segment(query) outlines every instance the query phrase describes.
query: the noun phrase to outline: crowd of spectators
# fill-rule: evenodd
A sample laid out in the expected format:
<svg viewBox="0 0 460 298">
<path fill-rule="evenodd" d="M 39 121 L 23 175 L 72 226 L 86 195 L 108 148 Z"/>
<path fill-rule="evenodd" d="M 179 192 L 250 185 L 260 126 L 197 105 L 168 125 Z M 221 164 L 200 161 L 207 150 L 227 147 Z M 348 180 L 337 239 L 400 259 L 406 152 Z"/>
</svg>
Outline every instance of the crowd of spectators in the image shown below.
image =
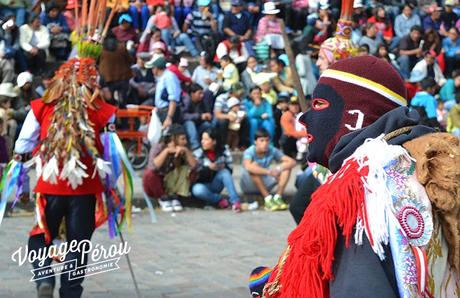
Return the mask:
<svg viewBox="0 0 460 298">
<path fill-rule="evenodd" d="M 181 198 L 191 196 L 223 208 L 231 205 L 236 212 L 242 208 L 232 177 L 232 151 L 243 151 L 243 177 L 240 184 L 243 194 L 257 193 L 263 195 L 268 210 L 286 209 L 282 194 L 297 159 L 304 164 L 307 149 L 307 133 L 297 121 L 300 110 L 291 67 L 296 67 L 300 79 L 302 92 L 309 98 L 320 74 L 315 62 L 318 46 L 333 34 L 340 12 L 340 0 L 251 1 L 237 0 L 184 0 L 180 1 L 138 0 L 121 0 L 98 62 L 103 97 L 122 108 L 132 105 L 154 105 L 162 128 L 162 140 L 153 147 L 144 179 L 144 187 L 148 195 L 159 199 L 163 211 L 181 211 Z M 359 55 L 374 55 L 389 62 L 406 81 L 409 103 L 421 113 L 424 123 L 460 136 L 460 7 L 456 0 L 441 0 L 437 2 L 422 0 L 391 1 L 355 0 L 354 4 L 352 40 L 359 48 Z M 76 54 L 72 36 L 77 24 L 74 13 L 79 1 L 49 1 L 15 0 L 0 2 L 0 102 L 1 162 L 5 163 L 32 100 L 42 95 L 59 63 Z M 283 24 L 295 56 L 290 62 L 284 49 Z M 116 1 L 107 0 L 107 11 L 114 9 Z M 229 194 L 227 199 L 221 194 L 224 187 Z"/>
</svg>

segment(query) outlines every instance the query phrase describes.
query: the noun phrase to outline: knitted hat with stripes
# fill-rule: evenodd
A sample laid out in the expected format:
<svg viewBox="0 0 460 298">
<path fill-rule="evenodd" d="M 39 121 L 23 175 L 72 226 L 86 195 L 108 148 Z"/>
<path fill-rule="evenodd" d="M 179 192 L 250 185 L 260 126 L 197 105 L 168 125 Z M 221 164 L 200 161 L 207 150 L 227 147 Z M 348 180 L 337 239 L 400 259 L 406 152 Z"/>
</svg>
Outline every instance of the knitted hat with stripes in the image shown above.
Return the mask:
<svg viewBox="0 0 460 298">
<path fill-rule="evenodd" d="M 371 56 L 361 56 L 338 61 L 323 72 L 313 93 L 312 100 L 312 108 L 300 120 L 306 125 L 310 140 L 309 155 L 309 161 L 317 162 L 327 167 L 328 163 L 328 158 L 341 136 L 369 125 L 386 113 L 398 107 L 407 105 L 406 96 L 406 90 L 403 80 L 396 70 L 387 61 Z"/>
</svg>

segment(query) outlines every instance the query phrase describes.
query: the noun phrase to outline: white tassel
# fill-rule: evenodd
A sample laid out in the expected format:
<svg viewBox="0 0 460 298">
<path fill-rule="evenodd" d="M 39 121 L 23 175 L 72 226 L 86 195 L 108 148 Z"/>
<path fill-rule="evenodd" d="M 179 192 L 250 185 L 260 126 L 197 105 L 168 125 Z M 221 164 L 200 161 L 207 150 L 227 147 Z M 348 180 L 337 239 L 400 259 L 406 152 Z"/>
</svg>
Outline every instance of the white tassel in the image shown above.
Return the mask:
<svg viewBox="0 0 460 298">
<path fill-rule="evenodd" d="M 92 178 L 94 178 L 97 172 L 102 179 L 104 179 L 107 175 L 111 175 L 112 173 L 111 167 L 111 163 L 104 160 L 100 158 L 97 158 L 95 168 L 93 174 L 92 173 Z"/>
<path fill-rule="evenodd" d="M 71 189 L 76 189 L 78 186 L 83 184 L 83 179 L 88 177 L 88 175 L 85 171 L 87 167 L 79 160 L 74 156 L 70 156 L 72 157 L 65 163 L 63 168 L 61 172 L 60 178 L 63 180 L 67 180 L 68 184 L 73 188 Z"/>
</svg>

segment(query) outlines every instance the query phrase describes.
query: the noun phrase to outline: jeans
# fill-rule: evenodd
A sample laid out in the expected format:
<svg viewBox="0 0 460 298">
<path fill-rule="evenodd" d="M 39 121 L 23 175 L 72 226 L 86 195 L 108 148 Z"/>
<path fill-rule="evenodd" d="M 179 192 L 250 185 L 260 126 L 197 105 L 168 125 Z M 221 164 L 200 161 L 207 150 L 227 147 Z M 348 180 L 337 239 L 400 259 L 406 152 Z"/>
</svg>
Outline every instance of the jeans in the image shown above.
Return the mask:
<svg viewBox="0 0 460 298">
<path fill-rule="evenodd" d="M 190 53 L 192 57 L 195 57 L 199 55 L 198 51 L 191 39 L 189 35 L 185 33 L 181 33 L 176 39 L 175 42 L 176 46 L 184 45 Z"/>
<path fill-rule="evenodd" d="M 64 217 L 66 228 L 66 238 L 69 243 L 73 240 L 81 241 L 86 240 L 90 240 L 95 228 L 95 211 L 96 199 L 94 195 L 62 196 L 47 195 L 45 211 L 46 222 L 52 239 L 57 237 L 61 221 Z M 60 297 L 81 297 L 83 289 L 82 284 L 84 277 L 78 278 L 73 280 L 69 280 L 69 274 L 61 274 L 61 280 Z M 45 239 L 43 234 L 39 234 L 30 237 L 28 245 L 29 250 L 37 252 L 41 249 L 50 246 L 45 244 Z M 65 261 L 77 260 L 77 266 L 81 266 L 86 265 L 88 257 L 85 257 L 83 262 L 83 256 L 82 252 L 76 251 L 67 254 Z M 42 282 L 50 283 L 54 288 L 55 282 L 55 275 L 51 273 L 42 279 L 37 281 L 37 289 Z M 53 260 L 48 258 L 41 267 L 38 260 L 34 261 L 32 265 L 36 269 L 49 266 Z"/>
<path fill-rule="evenodd" d="M 230 203 L 233 204 L 240 201 L 240 199 L 235 188 L 231 172 L 227 169 L 223 169 L 218 171 L 213 179 L 210 183 L 196 183 L 192 188 L 192 195 L 197 198 L 206 201 L 210 203 L 218 203 L 221 198 L 220 194 L 225 187 L 229 193 L 230 199 Z"/>
<path fill-rule="evenodd" d="M 409 79 L 411 70 L 412 69 L 410 61 L 410 57 L 406 55 L 401 55 L 397 60 L 399 64 L 401 74 L 404 79 Z"/>
<path fill-rule="evenodd" d="M 249 118 L 250 127 L 249 131 L 250 137 L 250 144 L 254 144 L 255 135 L 258 129 L 263 128 L 267 130 L 270 134 L 270 138 L 273 139 L 273 134 L 275 130 L 275 127 L 273 119 L 267 119 Z"/>
<path fill-rule="evenodd" d="M 162 39 L 167 45 L 169 47 L 173 46 L 172 32 L 171 29 L 161 29 L 161 37 Z"/>
<path fill-rule="evenodd" d="M 129 8 L 129 14 L 132 18 L 133 20 L 133 24 L 134 28 L 140 30 L 140 31 L 144 31 L 147 25 L 149 17 L 150 17 L 150 13 L 147 5 L 143 5 L 141 8 L 140 12 L 138 11 L 136 6 L 131 5 Z"/>
<path fill-rule="evenodd" d="M 174 12 L 174 16 L 175 18 L 179 28 L 182 28 L 184 21 L 187 15 L 192 11 L 192 7 L 176 6 L 175 5 Z"/>
<path fill-rule="evenodd" d="M 7 15 L 8 14 L 12 14 L 16 16 L 16 25 L 19 27 L 24 24 L 26 23 L 26 18 L 27 12 L 26 8 L 22 8 L 22 7 L 15 8 L 3 7 L 0 11 L 0 15 L 3 16 Z"/>
<path fill-rule="evenodd" d="M 193 121 L 189 120 L 185 121 L 183 125 L 187 135 L 190 145 L 191 149 L 194 150 L 200 147 L 200 145 L 201 133 L 205 130 L 212 127 L 212 123 L 210 122 L 203 122 L 198 125 Z"/>
</svg>

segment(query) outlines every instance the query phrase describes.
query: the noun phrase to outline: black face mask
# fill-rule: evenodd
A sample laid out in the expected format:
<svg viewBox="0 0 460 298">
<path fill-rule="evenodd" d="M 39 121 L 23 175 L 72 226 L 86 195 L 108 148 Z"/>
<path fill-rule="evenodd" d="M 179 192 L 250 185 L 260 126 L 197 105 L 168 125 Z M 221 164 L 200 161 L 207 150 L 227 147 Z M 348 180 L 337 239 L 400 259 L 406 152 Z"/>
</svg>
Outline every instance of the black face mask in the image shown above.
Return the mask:
<svg viewBox="0 0 460 298">
<path fill-rule="evenodd" d="M 332 150 L 335 143 L 331 142 L 336 136 L 339 131 L 345 104 L 343 99 L 332 87 L 322 84 L 318 84 L 313 92 L 312 101 L 312 108 L 300 117 L 299 121 L 306 126 L 309 137 L 309 147 L 308 160 L 312 162 L 316 162 L 324 166 L 328 167 L 328 157 Z"/>
</svg>

